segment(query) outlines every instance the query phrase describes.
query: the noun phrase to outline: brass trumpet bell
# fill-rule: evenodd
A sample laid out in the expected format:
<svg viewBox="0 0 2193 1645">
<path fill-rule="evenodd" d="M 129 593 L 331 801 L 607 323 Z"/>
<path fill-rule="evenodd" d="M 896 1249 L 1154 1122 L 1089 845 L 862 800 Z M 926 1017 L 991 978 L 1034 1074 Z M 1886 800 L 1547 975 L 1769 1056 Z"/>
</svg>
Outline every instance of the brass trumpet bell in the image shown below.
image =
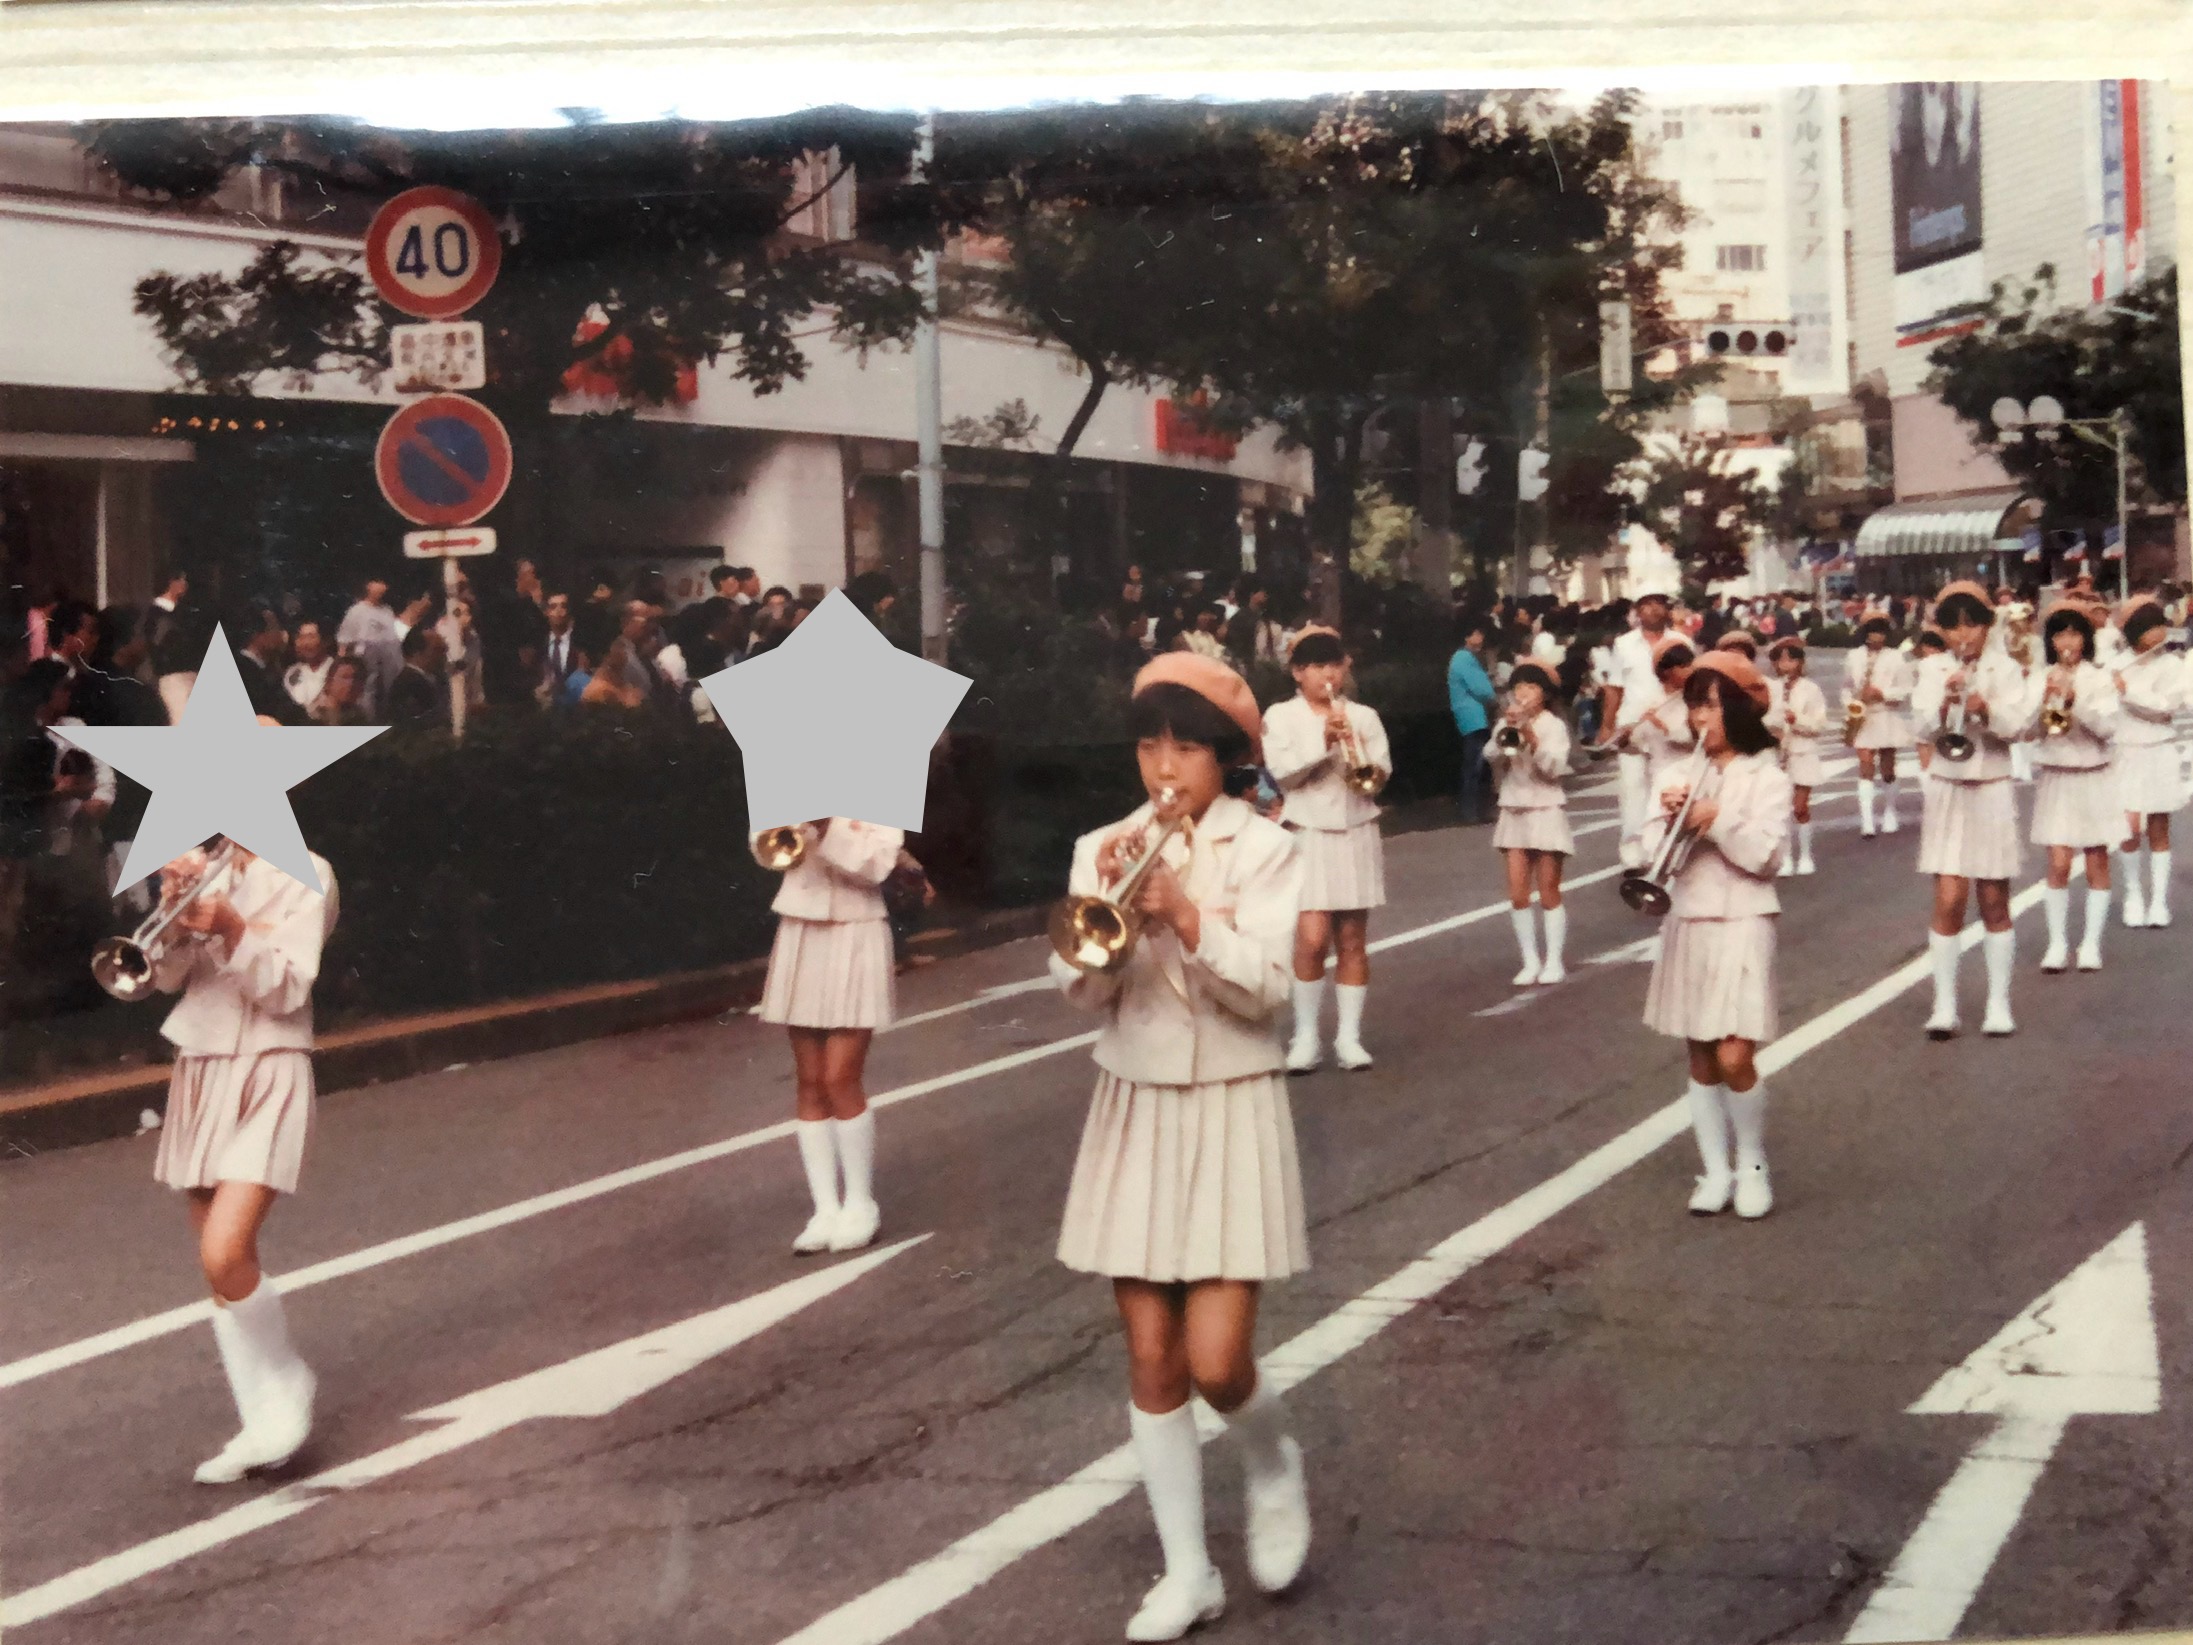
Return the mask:
<svg viewBox="0 0 2193 1645">
<path fill-rule="evenodd" d="M 93 950 L 90 965 L 95 981 L 109 995 L 119 1000 L 134 1001 L 153 992 L 153 960 L 145 947 L 130 938 L 117 936 L 104 940 Z"/>
<path fill-rule="evenodd" d="M 1960 732 L 1944 731 L 1933 740 L 1936 753 L 1945 760 L 1961 763 L 1972 758 L 1976 750 L 1976 745 L 1970 737 Z"/>
<path fill-rule="evenodd" d="M 1522 736 L 1519 728 L 1511 724 L 1503 724 L 1494 736 L 1494 744 L 1500 750 L 1513 753 L 1522 748 Z"/>
<path fill-rule="evenodd" d="M 2040 713 L 2039 723 L 2044 736 L 2052 738 L 2066 735 L 2072 729 L 2073 719 L 2071 710 L 2059 704 L 2051 704 L 2043 707 Z"/>
<path fill-rule="evenodd" d="M 1867 705 L 1862 701 L 1854 700 L 1845 705 L 1843 736 L 1846 743 L 1852 743 L 1867 718 L 1868 710 Z"/>
<path fill-rule="evenodd" d="M 1068 896 L 1054 906 L 1048 924 L 1048 936 L 1054 951 L 1076 970 L 1107 974 L 1119 968 L 1132 948 L 1141 923 L 1139 916 L 1100 896 Z"/>
<path fill-rule="evenodd" d="M 1623 902 L 1634 911 L 1658 918 L 1663 917 L 1672 910 L 1672 898 L 1666 887 L 1642 873 L 1626 875 L 1619 884 L 1618 891 Z"/>
<path fill-rule="evenodd" d="M 774 872 L 784 872 L 797 865 L 804 857 L 807 847 L 806 836 L 798 826 L 784 825 L 765 830 L 755 838 L 752 849 L 755 860 L 763 867 Z"/>
</svg>

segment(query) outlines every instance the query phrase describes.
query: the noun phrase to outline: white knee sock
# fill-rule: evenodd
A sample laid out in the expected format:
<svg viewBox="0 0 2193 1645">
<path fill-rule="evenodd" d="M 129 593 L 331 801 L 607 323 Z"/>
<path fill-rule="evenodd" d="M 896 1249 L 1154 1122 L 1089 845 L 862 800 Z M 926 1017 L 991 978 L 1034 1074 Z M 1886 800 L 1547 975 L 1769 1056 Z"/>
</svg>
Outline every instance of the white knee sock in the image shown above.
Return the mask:
<svg viewBox="0 0 2193 1645">
<path fill-rule="evenodd" d="M 1876 825 L 1876 785 L 1872 779 L 1860 778 L 1857 784 L 1860 817 L 1862 828 L 1871 831 Z"/>
<path fill-rule="evenodd" d="M 1767 1163 L 1763 1144 L 1766 1094 L 1762 1079 L 1746 1092 L 1727 1089 L 1725 1098 L 1735 1141 L 1735 1166 L 1741 1171 Z"/>
<path fill-rule="evenodd" d="M 2015 928 L 2001 932 L 1984 932 L 1982 944 L 1987 976 L 1989 1011 L 2008 1011 L 2012 972 L 2014 963 L 2016 935 Z"/>
<path fill-rule="evenodd" d="M 2117 854 L 2116 874 L 2124 889 L 2123 910 L 2127 924 L 2137 924 L 2144 916 L 2145 910 L 2141 874 L 2141 843 L 2137 843 L 2129 850 L 2120 848 Z"/>
<path fill-rule="evenodd" d="M 837 1151 L 833 1120 L 801 1120 L 794 1123 L 801 1160 L 815 1210 L 819 1213 L 834 1213 L 839 1207 Z"/>
<path fill-rule="evenodd" d="M 292 1371 L 303 1364 L 291 1341 L 280 1296 L 263 1276 L 254 1291 L 245 1298 L 228 1302 L 226 1309 L 239 1331 L 241 1341 L 253 1363 L 253 1382 L 259 1381 L 262 1375 L 278 1375 Z"/>
<path fill-rule="evenodd" d="M 1718 1084 L 1708 1085 L 1693 1079 L 1688 1083 L 1687 1092 L 1694 1134 L 1705 1172 L 1708 1176 L 1725 1177 L 1730 1170 L 1728 1113 L 1723 1101 L 1727 1094 L 1724 1087 Z"/>
<path fill-rule="evenodd" d="M 1518 943 L 1524 967 L 1534 969 L 1540 965 L 1540 959 L 1534 908 L 1527 905 L 1521 908 L 1511 908 L 1511 920 Z"/>
<path fill-rule="evenodd" d="M 240 1425 L 247 1428 L 252 1424 L 255 1406 L 252 1379 L 254 1366 L 248 1345 L 229 1305 L 217 1298 L 213 1306 L 212 1325 L 218 1354 L 238 1413 Z"/>
<path fill-rule="evenodd" d="M 2168 890 L 2172 853 L 2168 848 L 2151 852 L 2147 907 L 2148 915 L 2151 923 L 2168 912 Z"/>
<path fill-rule="evenodd" d="M 844 1204 L 857 1205 L 872 1202 L 875 1152 L 875 1117 L 872 1109 L 864 1108 L 860 1115 L 850 1120 L 833 1120 L 829 1122 L 835 1135 L 836 1151 L 843 1166 L 845 1182 Z"/>
<path fill-rule="evenodd" d="M 1810 820 L 1796 823 L 1796 831 L 1800 862 L 1812 861 L 1813 849 L 1814 825 Z"/>
<path fill-rule="evenodd" d="M 1892 777 L 1882 780 L 1880 787 L 1880 800 L 1884 821 L 1887 814 L 1894 812 L 1897 802 L 1899 779 Z"/>
<path fill-rule="evenodd" d="M 1958 935 L 1945 935 L 1929 930 L 1929 951 L 1932 970 L 1936 1016 L 1946 1019 L 1956 1015 L 1957 976 L 1961 953 L 1961 944 Z"/>
<path fill-rule="evenodd" d="M 2069 888 L 2043 887 L 2043 903 L 2050 948 L 2062 947 L 2068 940 L 2068 922 Z"/>
<path fill-rule="evenodd" d="M 1543 909 L 1545 962 L 1549 968 L 1562 965 L 1569 912 L 1565 905 Z"/>
<path fill-rule="evenodd" d="M 1190 1403 L 1158 1416 L 1130 1405 L 1131 1439 L 1164 1555 L 1167 1577 L 1193 1578 L 1210 1566 L 1205 1534 L 1200 1445 Z"/>
<path fill-rule="evenodd" d="M 1359 1043 L 1367 985 L 1336 984 L 1337 1012 L 1337 1025 L 1336 1040 L 1343 1044 Z"/>
<path fill-rule="evenodd" d="M 1293 982 L 1294 1031 L 1296 1038 L 1315 1044 L 1318 1037 L 1318 1024 L 1326 981 L 1322 976 L 1315 980 L 1306 982 L 1298 978 Z"/>
<path fill-rule="evenodd" d="M 2086 891 L 2084 922 L 2081 948 L 2095 953 L 2099 952 L 2102 934 L 2107 924 L 2112 898 L 2111 888 L 2089 886 Z"/>
<path fill-rule="evenodd" d="M 1275 1478 L 1287 1470 L 1281 1442 L 1286 1436 L 1284 1405 L 1260 1369 L 1257 1384 L 1249 1399 L 1231 1413 L 1222 1413 L 1230 1431 L 1238 1437 L 1246 1473 L 1251 1485 Z"/>
</svg>

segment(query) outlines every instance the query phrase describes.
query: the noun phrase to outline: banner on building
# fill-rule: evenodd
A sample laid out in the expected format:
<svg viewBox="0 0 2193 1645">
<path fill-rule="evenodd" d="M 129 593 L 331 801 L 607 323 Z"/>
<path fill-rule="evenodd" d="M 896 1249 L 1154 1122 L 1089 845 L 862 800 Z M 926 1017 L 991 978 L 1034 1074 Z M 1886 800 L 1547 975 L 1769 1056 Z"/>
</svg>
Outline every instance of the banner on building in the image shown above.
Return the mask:
<svg viewBox="0 0 2193 1645">
<path fill-rule="evenodd" d="M 1972 82 L 1913 82 L 1891 87 L 1890 149 L 1895 317 L 1898 347 L 1922 347 L 1977 326 L 1976 312 L 1989 293 L 1983 257 L 1980 86 Z"/>
<path fill-rule="evenodd" d="M 1784 92 L 1782 115 L 1785 135 L 1789 298 L 1793 337 L 1784 379 L 1786 390 L 1799 394 L 1840 394 L 1848 391 L 1840 93 L 1835 87 L 1799 86 Z"/>
<path fill-rule="evenodd" d="M 2092 96 L 2085 99 L 2082 127 L 2088 213 L 2087 242 L 2091 301 L 2102 302 L 2116 297 L 2145 273 L 2145 183 L 2141 120 L 2142 98 L 2140 81 L 2108 80 L 2095 83 Z"/>
</svg>

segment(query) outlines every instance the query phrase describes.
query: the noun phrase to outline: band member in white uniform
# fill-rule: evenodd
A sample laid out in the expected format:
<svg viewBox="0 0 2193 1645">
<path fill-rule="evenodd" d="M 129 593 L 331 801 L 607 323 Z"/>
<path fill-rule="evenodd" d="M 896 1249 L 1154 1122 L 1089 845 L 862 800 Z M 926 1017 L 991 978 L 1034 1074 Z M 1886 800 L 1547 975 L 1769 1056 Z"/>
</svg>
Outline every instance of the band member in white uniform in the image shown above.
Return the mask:
<svg viewBox="0 0 2193 1645">
<path fill-rule="evenodd" d="M 1601 737 L 1621 748 L 1617 763 L 1621 832 L 1619 860 L 1632 869 L 1644 862 L 1642 835 L 1648 820 L 1649 794 L 1648 774 L 1644 754 L 1622 743 L 1620 737 L 1657 701 L 1653 651 L 1669 630 L 1669 598 L 1664 592 L 1647 591 L 1636 598 L 1637 626 L 1617 637 L 1612 648 L 1613 672 L 1603 691 Z"/>
<path fill-rule="evenodd" d="M 2086 885 L 2084 924 L 2076 962 L 2083 972 L 2102 968 L 2101 943 L 2111 906 L 2110 853 L 2124 826 L 2112 769 L 2113 742 L 2120 714 L 2114 677 L 2090 659 L 2095 633 L 2094 614 L 2069 600 L 2052 610 L 2043 625 L 2042 642 L 2048 662 L 2034 676 L 2040 695 L 2033 732 L 2037 776 L 2031 828 L 2032 843 L 2047 849 L 2047 871 L 2043 897 L 2049 938 L 2040 969 L 2060 973 L 2069 964 L 2068 913 L 2070 875 L 2075 858 L 2084 853 Z M 2058 712 L 2065 716 L 2053 731 L 2050 722 Z"/>
<path fill-rule="evenodd" d="M 1770 680 L 1769 728 L 1779 739 L 1781 764 L 1792 785 L 1793 847 L 1785 851 L 1779 873 L 1809 875 L 1816 873 L 1810 805 L 1811 791 L 1825 780 L 1818 741 L 1828 726 L 1827 701 L 1819 685 L 1805 674 L 1806 650 L 1802 640 L 1788 636 L 1769 648 L 1775 676 Z"/>
<path fill-rule="evenodd" d="M 1683 693 L 1698 652 L 1686 636 L 1671 632 L 1663 636 L 1655 648 L 1654 665 L 1656 672 L 1653 701 L 1626 734 L 1625 745 L 1644 757 L 1649 792 L 1656 796 L 1669 771 L 1690 757 L 1696 743 Z"/>
<path fill-rule="evenodd" d="M 1286 1061 L 1290 1072 L 1310 1072 L 1321 1060 L 1320 1019 L 1327 954 L 1333 951 L 1338 1011 L 1334 1053 L 1341 1067 L 1355 1071 L 1372 1065 L 1360 1036 L 1369 978 L 1367 912 L 1386 901 L 1376 791 L 1392 775 L 1387 736 L 1377 711 L 1356 701 L 1335 702 L 1350 661 L 1334 631 L 1313 624 L 1299 633 L 1289 655 L 1298 694 L 1266 710 L 1262 730 L 1265 767 L 1285 797 L 1282 823 L 1296 837 L 1303 869 L 1298 933 L 1294 953 L 1294 1030 Z M 1371 795 L 1350 786 L 1350 759 L 1363 761 L 1374 773 Z"/>
<path fill-rule="evenodd" d="M 1569 766 L 1570 740 L 1565 721 L 1548 706 L 1559 695 L 1555 676 L 1537 663 L 1518 665 L 1509 682 L 1511 701 L 1488 747 L 1498 787 L 1499 814 L 1492 845 L 1503 854 L 1513 922 L 1522 961 L 1514 985 L 1553 984 L 1565 979 L 1564 957 L 1567 911 L 1562 901 L 1561 880 L 1566 857 L 1574 851 L 1563 783 Z M 1544 954 L 1542 958 L 1530 900 L 1534 886 L 1544 915 Z M 1502 747 L 1499 734 L 1504 727 L 1520 739 L 1514 749 Z"/>
<path fill-rule="evenodd" d="M 208 851 L 193 851 L 168 867 L 162 891 L 175 897 L 211 871 L 217 878 L 175 918 L 188 940 L 165 945 L 155 962 L 153 985 L 183 995 L 162 1027 L 176 1051 L 154 1168 L 157 1181 L 185 1193 L 212 1299 L 214 1337 L 240 1419 L 240 1432 L 194 1472 L 198 1483 L 224 1484 L 291 1461 L 310 1434 L 317 1379 L 292 1345 L 281 1300 L 259 1265 L 258 1235 L 278 1196 L 295 1192 L 315 1110 L 312 992 L 338 909 L 332 868 L 316 854 L 310 859 L 325 889 L 318 891 L 229 841 L 224 859 L 208 869 Z"/>
<path fill-rule="evenodd" d="M 1730 651 L 1743 657 L 1757 668 L 1759 653 L 1758 639 L 1747 629 L 1732 629 L 1722 635 L 1716 644 L 1715 649 Z"/>
<path fill-rule="evenodd" d="M 2169 926 L 2168 891 L 2171 866 L 2171 817 L 2187 798 L 2173 720 L 2188 701 L 2188 664 L 2166 648 L 2169 624 L 2164 610 L 2151 596 L 2138 596 L 2121 607 L 2116 620 L 2126 640 L 2126 654 L 2117 666 L 2121 711 L 2116 740 L 2114 766 L 2119 802 L 2126 814 L 2124 839 L 2120 846 L 2120 865 L 2124 880 L 2123 919 L 2128 928 Z M 2144 889 L 2141 858 L 2144 847 L 2149 865 Z"/>
<path fill-rule="evenodd" d="M 1958 729 L 1975 744 L 1971 756 L 1959 762 L 1936 755 L 1924 796 L 1919 872 L 1934 876 L 1929 946 L 1935 1003 L 1925 1028 L 1930 1039 L 1947 1039 L 1959 1032 L 1957 988 L 1961 930 L 1969 896 L 1976 901 L 1985 931 L 1981 942 L 1987 978 L 1987 1006 L 1981 1032 L 2002 1036 L 2016 1031 L 2009 998 L 2016 950 L 2010 888 L 2022 859 L 2009 747 L 2030 729 L 2039 699 L 2026 675 L 2002 650 L 1985 645 L 1995 609 L 1977 583 L 1958 581 L 1945 586 L 1932 614 L 1949 647 L 1915 683 L 1913 705 L 1919 735 L 1932 738 L 1946 729 Z"/>
<path fill-rule="evenodd" d="M 1123 823 L 1077 840 L 1069 889 L 1091 895 L 1117 882 L 1150 848 L 1158 798 L 1169 788 L 1188 829 L 1167 839 L 1135 902 L 1147 922 L 1120 970 L 1082 973 L 1054 953 L 1050 971 L 1071 1000 L 1100 1014 L 1096 1089 L 1071 1177 L 1057 1253 L 1067 1267 L 1111 1278 L 1130 1353 L 1131 1437 L 1164 1556 L 1164 1572 L 1126 1628 L 1129 1640 L 1169 1640 L 1221 1615 L 1226 1595 L 1205 1540 L 1201 1451 L 1190 1395 L 1199 1393 L 1238 1437 L 1247 1479 L 1247 1554 L 1252 1578 L 1267 1592 L 1289 1587 L 1307 1559 L 1310 1527 L 1301 1451 L 1252 1352 L 1261 1286 L 1307 1267 L 1306 1221 L 1280 1041 L 1302 872 L 1296 836 L 1224 793 L 1229 771 L 1255 760 L 1260 721 L 1250 687 L 1228 667 L 1191 653 L 1162 653 L 1137 675 L 1129 716 L 1148 802 Z"/>
<path fill-rule="evenodd" d="M 1683 692 L 1704 761 L 1695 798 L 1688 787 L 1701 762 L 1695 758 L 1668 778 L 1648 842 L 1654 850 L 1690 797 L 1682 827 L 1697 839 L 1669 888 L 1672 897 L 1646 997 L 1644 1021 L 1651 1030 L 1686 1040 L 1689 1058 L 1688 1100 L 1703 1168 L 1688 1206 L 1694 1214 L 1713 1215 L 1733 1204 L 1740 1217 L 1758 1218 L 1773 1208 L 1764 1143 L 1766 1093 L 1756 1066 L 1756 1048 L 1777 1034 L 1775 966 L 1779 901 L 1774 881 L 1790 825 L 1790 781 L 1780 767 L 1767 721 L 1768 688 L 1758 671 L 1738 654 L 1716 650 L 1701 657 Z"/>
<path fill-rule="evenodd" d="M 874 1195 L 875 1118 L 864 1093 L 865 1060 L 875 1031 L 891 1023 L 895 1007 L 895 954 L 881 885 L 898 866 L 903 831 L 846 818 L 827 818 L 799 825 L 807 845 L 799 860 L 785 872 L 771 909 L 780 917 L 758 1013 L 762 1021 L 787 1026 L 796 1076 L 796 1138 L 814 1212 L 793 1243 L 794 1252 L 849 1251 L 872 1243 L 880 1226 L 880 1209 Z"/>
<path fill-rule="evenodd" d="M 1879 796 L 1879 831 L 1894 834 L 1901 828 L 1897 805 L 1897 754 L 1915 741 L 1908 711 L 1914 685 L 1910 665 L 1900 652 L 1887 647 L 1890 629 L 1887 617 L 1873 615 L 1859 625 L 1861 648 L 1849 654 L 1846 664 L 1848 683 L 1846 699 L 1864 702 L 1867 714 L 1853 741 L 1859 764 L 1858 792 L 1861 836 L 1870 838 L 1876 834 L 1876 800 Z"/>
<path fill-rule="evenodd" d="M 2032 626 L 2034 613 L 2031 606 L 1999 591 L 1996 605 L 1997 619 L 1990 633 L 1988 648 L 2003 650 L 2020 669 L 2030 673 L 2042 660 Z M 2033 741 L 2021 738 L 2011 745 L 2013 781 L 2020 784 L 2032 783 L 2035 777 Z"/>
</svg>

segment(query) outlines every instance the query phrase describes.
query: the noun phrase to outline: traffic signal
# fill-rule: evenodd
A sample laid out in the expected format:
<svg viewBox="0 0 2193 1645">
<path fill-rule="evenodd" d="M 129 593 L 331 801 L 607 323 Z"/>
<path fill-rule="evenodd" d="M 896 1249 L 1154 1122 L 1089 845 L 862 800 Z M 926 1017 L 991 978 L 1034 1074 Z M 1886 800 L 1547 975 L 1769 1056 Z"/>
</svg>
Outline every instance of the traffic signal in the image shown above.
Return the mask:
<svg viewBox="0 0 2193 1645">
<path fill-rule="evenodd" d="M 1548 488 L 1545 472 L 1549 454 L 1535 448 L 1525 448 L 1519 453 L 1518 474 L 1518 499 L 1525 502 L 1534 501 L 1544 496 Z"/>
<path fill-rule="evenodd" d="M 1483 460 L 1486 448 L 1482 442 L 1472 438 L 1456 461 L 1455 486 L 1458 495 L 1474 496 L 1481 487 L 1486 471 Z"/>
</svg>

